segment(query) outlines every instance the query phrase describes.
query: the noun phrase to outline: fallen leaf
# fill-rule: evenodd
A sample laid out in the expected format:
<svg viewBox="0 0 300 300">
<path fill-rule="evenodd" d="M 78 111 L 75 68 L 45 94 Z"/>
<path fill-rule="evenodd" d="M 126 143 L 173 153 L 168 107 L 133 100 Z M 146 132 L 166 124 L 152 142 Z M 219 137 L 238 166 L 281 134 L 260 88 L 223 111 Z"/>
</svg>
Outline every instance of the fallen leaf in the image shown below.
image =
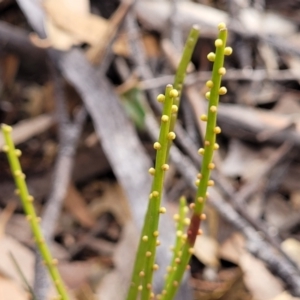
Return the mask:
<svg viewBox="0 0 300 300">
<path fill-rule="evenodd" d="M 3 300 L 28 300 L 29 298 L 26 292 L 24 291 L 17 285 L 12 281 L 1 276 L 0 277 L 0 299 Z"/>
<path fill-rule="evenodd" d="M 300 249 L 300 243 L 298 240 L 291 238 L 289 238 L 287 239 L 281 243 L 281 247 L 284 252 L 297 264 L 300 269 L 300 255 L 299 257 Z"/>
<path fill-rule="evenodd" d="M 197 236 L 196 241 L 194 246 L 194 250 L 195 250 L 194 254 L 198 259 L 200 261 L 206 266 L 217 267 L 220 265 L 219 258 L 219 246 L 216 240 L 210 237 L 205 235 L 200 235 L 202 236 Z"/>
</svg>

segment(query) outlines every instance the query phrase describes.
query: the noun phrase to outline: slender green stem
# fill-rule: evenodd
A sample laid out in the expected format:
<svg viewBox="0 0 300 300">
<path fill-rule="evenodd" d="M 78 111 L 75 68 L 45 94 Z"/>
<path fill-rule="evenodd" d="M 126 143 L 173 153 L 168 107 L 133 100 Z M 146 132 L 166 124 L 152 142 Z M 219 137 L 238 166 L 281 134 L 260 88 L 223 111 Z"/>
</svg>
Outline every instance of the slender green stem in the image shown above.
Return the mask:
<svg viewBox="0 0 300 300">
<path fill-rule="evenodd" d="M 180 282 L 188 265 L 189 261 L 194 250 L 193 248 L 197 235 L 201 234 L 199 228 L 201 221 L 207 217 L 202 213 L 208 195 L 207 190 L 208 186 L 214 185 L 213 181 L 209 179 L 211 171 L 215 166 L 212 161 L 213 157 L 213 152 L 219 148 L 218 144 L 215 143 L 217 134 L 221 132 L 220 128 L 216 126 L 217 116 L 217 111 L 220 95 L 224 95 L 227 91 L 225 87 L 220 87 L 222 76 L 227 72 L 223 66 L 224 62 L 224 55 L 230 55 L 233 49 L 226 47 L 227 35 L 227 30 L 224 23 L 219 23 L 219 35 L 215 43 L 216 49 L 216 53 L 211 53 L 208 55 L 208 59 L 214 62 L 212 75 L 212 79 L 207 82 L 206 84 L 210 91 L 206 93 L 206 97 L 209 101 L 208 110 L 207 115 L 201 116 L 201 120 L 207 122 L 204 144 L 204 148 L 199 149 L 198 153 L 203 156 L 201 171 L 198 175 L 196 180 L 197 190 L 193 213 L 189 227 L 187 231 L 186 239 L 181 252 L 176 259 L 177 265 L 166 282 L 162 296 L 160 299 L 167 300 L 172 300 L 175 296 Z"/>
<path fill-rule="evenodd" d="M 166 280 L 166 286 L 168 286 L 171 280 L 171 276 L 170 275 L 172 271 L 176 268 L 176 258 L 181 255 L 180 251 L 181 251 L 184 241 L 184 234 L 186 226 L 190 224 L 189 223 L 190 219 L 186 217 L 188 210 L 187 202 L 185 197 L 181 197 L 179 203 L 179 213 L 174 215 L 174 219 L 177 223 L 176 230 L 176 239 L 174 248 L 172 249 L 173 253 L 173 256 L 170 264 L 167 269 Z"/>
<path fill-rule="evenodd" d="M 179 109 L 180 105 L 180 98 L 181 100 L 183 86 L 186 75 L 186 71 L 191 60 L 192 55 L 195 47 L 198 40 L 199 34 L 200 32 L 198 26 L 194 25 L 191 29 L 187 38 L 182 54 L 181 59 L 177 68 L 173 84 L 174 88 L 178 91 L 178 97 L 175 98 L 174 105 L 176 105 Z M 178 111 L 174 111 L 172 114 L 170 127 L 170 131 L 174 131 L 175 130 L 175 126 L 177 119 Z M 168 148 L 168 152 L 170 148 L 172 143 L 169 143 Z"/>
<path fill-rule="evenodd" d="M 194 26 L 189 34 L 178 69 L 174 82 L 175 86 L 179 89 L 180 93 L 173 89 L 171 85 L 166 87 L 165 97 L 164 102 L 165 102 L 161 125 L 159 141 L 153 145 L 157 152 L 155 168 L 152 168 L 148 171 L 154 176 L 148 207 L 142 232 L 140 239 L 134 267 L 130 286 L 126 300 L 136 300 L 141 290 L 141 299 L 146 300 L 153 296 L 152 289 L 152 283 L 153 271 L 158 267 L 155 263 L 156 246 L 160 244 L 157 238 L 158 232 L 159 212 L 162 213 L 165 209 L 160 207 L 161 199 L 163 188 L 164 171 L 168 169 L 168 157 L 169 149 L 175 136 L 173 131 L 175 124 L 182 87 L 187 67 L 189 63 L 196 43 L 198 38 L 199 32 L 198 28 Z M 162 94 L 157 98 L 160 102 L 163 98 Z M 172 103 L 168 103 L 171 97 Z"/>
<path fill-rule="evenodd" d="M 149 172 L 153 177 L 153 182 L 149 199 L 148 207 L 137 254 L 133 273 L 132 280 L 127 299 L 135 299 L 140 291 L 142 291 L 142 299 L 149 299 L 153 288 L 151 284 L 152 281 L 153 271 L 156 267 L 154 264 L 156 249 L 158 242 L 157 238 L 159 234 L 158 231 L 159 214 L 165 212 L 165 208 L 160 208 L 161 199 L 163 190 L 164 173 L 170 168 L 166 161 L 167 155 L 168 141 L 175 139 L 175 134 L 169 131 L 172 110 L 174 109 L 173 102 L 174 98 L 178 95 L 177 91 L 173 89 L 172 85 L 168 85 L 165 91 L 165 95 L 159 95 L 157 100 L 164 103 L 163 114 L 162 112 L 160 132 L 158 141 L 154 143 L 154 148 L 156 151 L 156 159 L 155 168 L 150 168 Z"/>
<path fill-rule="evenodd" d="M 25 175 L 22 170 L 18 157 L 22 154 L 20 150 L 15 148 L 11 135 L 12 128 L 10 126 L 3 124 L 2 127 L 2 131 L 4 136 L 5 142 L 3 149 L 4 152 L 6 152 L 12 173 L 17 187 L 16 191 L 20 198 L 26 215 L 27 220 L 29 221 L 34 238 L 46 266 L 49 272 L 51 278 L 56 288 L 61 300 L 68 300 L 69 298 L 65 287 L 58 270 L 57 265 L 58 261 L 52 257 L 51 253 L 45 241 L 40 225 L 40 218 L 36 214 L 33 204 L 34 197 L 29 194 L 25 179 Z"/>
</svg>

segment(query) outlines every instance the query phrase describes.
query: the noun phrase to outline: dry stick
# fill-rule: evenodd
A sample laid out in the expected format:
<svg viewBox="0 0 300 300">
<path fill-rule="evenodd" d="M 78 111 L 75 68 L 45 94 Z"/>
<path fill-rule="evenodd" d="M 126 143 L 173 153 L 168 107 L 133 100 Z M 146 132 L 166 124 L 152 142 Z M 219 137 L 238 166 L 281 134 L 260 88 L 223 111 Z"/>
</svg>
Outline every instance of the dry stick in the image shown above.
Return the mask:
<svg viewBox="0 0 300 300">
<path fill-rule="evenodd" d="M 261 221 L 254 218 L 248 213 L 247 213 L 245 208 L 247 199 L 251 197 L 257 190 L 260 183 L 276 166 L 287 154 L 289 154 L 293 147 L 292 143 L 286 142 L 277 150 L 271 155 L 265 168 L 259 173 L 257 173 L 255 179 L 248 184 L 244 186 L 241 190 L 234 194 L 232 198 L 231 197 L 233 206 L 239 214 L 247 220 L 258 232 L 262 232 L 264 234 L 264 238 L 294 267 L 295 267 L 300 276 L 299 270 L 297 270 L 297 266 L 293 260 L 281 249 L 280 241 L 277 236 L 271 236 L 268 231 L 266 224 Z"/>
<path fill-rule="evenodd" d="M 76 146 L 80 137 L 86 115 L 86 112 L 84 108 L 77 112 L 74 122 L 71 122 L 67 113 L 63 82 L 58 71 L 53 68 L 54 92 L 59 129 L 59 151 L 54 170 L 52 188 L 51 193 L 49 197 L 42 217 L 42 221 L 41 225 L 44 232 L 46 241 L 50 243 L 54 235 L 55 227 L 57 223 L 70 181 L 74 160 L 76 150 Z M 36 253 L 35 275 L 34 288 L 34 293 L 38 299 L 46 299 L 49 285 L 47 278 L 47 275 L 43 267 L 41 257 L 37 251 Z"/>
<path fill-rule="evenodd" d="M 236 69 L 228 69 L 226 75 L 226 81 L 237 81 L 241 80 L 250 81 L 254 81 L 258 82 L 266 80 L 273 81 L 285 81 L 298 80 L 300 76 L 300 72 L 298 72 L 287 70 L 273 70 L 267 71 L 263 69 L 262 70 Z M 163 75 L 165 76 L 160 76 L 150 79 L 142 80 L 139 82 L 139 86 L 142 90 L 146 90 L 155 88 L 159 88 L 165 86 L 167 82 L 171 81 L 174 75 Z M 210 76 L 210 71 L 201 71 L 188 74 L 186 80 L 186 86 L 193 85 L 209 80 Z"/>
</svg>

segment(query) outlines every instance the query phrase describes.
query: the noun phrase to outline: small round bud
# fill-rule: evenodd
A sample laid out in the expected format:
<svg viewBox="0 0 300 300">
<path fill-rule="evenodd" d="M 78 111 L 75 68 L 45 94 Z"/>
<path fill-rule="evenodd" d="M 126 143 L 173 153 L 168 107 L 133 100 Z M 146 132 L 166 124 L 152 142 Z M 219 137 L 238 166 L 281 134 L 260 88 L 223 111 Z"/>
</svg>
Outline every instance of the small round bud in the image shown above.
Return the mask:
<svg viewBox="0 0 300 300">
<path fill-rule="evenodd" d="M 210 98 L 210 92 L 206 92 L 205 97 L 208 101 Z"/>
<path fill-rule="evenodd" d="M 178 258 L 175 258 L 175 263 L 179 264 L 181 262 L 180 258 L 176 257 Z"/>
<path fill-rule="evenodd" d="M 171 90 L 169 95 L 174 98 L 174 97 L 178 97 L 179 94 L 177 90 L 175 89 L 173 89 Z"/>
<path fill-rule="evenodd" d="M 181 237 L 183 233 L 181 230 L 178 230 L 176 233 L 177 238 L 178 237 Z"/>
<path fill-rule="evenodd" d="M 165 95 L 162 94 L 158 95 L 157 100 L 157 101 L 162 103 L 162 101 L 163 103 L 165 99 Z"/>
<path fill-rule="evenodd" d="M 149 291 L 152 287 L 152 286 L 149 282 L 146 286 L 148 290 L 149 288 Z"/>
<path fill-rule="evenodd" d="M 223 67 L 221 67 L 220 69 L 219 67 L 218 74 L 223 76 L 224 75 L 226 74 L 226 69 Z"/>
<path fill-rule="evenodd" d="M 198 179 L 196 180 L 195 181 L 195 185 L 198 187 L 200 183 L 200 180 Z"/>
<path fill-rule="evenodd" d="M 146 257 L 149 257 L 153 254 L 149 251 L 146 252 Z"/>
<path fill-rule="evenodd" d="M 143 290 L 143 286 L 141 285 L 139 285 L 138 288 L 139 291 L 142 291 Z"/>
<path fill-rule="evenodd" d="M 164 172 L 165 171 L 169 170 L 169 165 L 167 164 L 163 164 L 161 168 Z"/>
<path fill-rule="evenodd" d="M 213 81 L 212 80 L 208 80 L 206 83 L 206 85 L 208 88 L 212 88 L 213 86 Z"/>
<path fill-rule="evenodd" d="M 162 295 L 166 295 L 167 291 L 166 290 L 162 290 Z"/>
<path fill-rule="evenodd" d="M 210 197 L 209 196 L 209 193 L 207 191 L 206 193 L 206 198 Z"/>
<path fill-rule="evenodd" d="M 194 248 L 189 248 L 188 252 L 191 254 L 194 254 L 195 250 Z"/>
<path fill-rule="evenodd" d="M 213 180 L 209 180 L 208 182 L 208 186 L 214 186 L 214 181 Z"/>
<path fill-rule="evenodd" d="M 220 31 L 226 29 L 226 24 L 223 22 L 222 22 L 218 24 L 218 28 Z"/>
<path fill-rule="evenodd" d="M 208 169 L 212 169 L 211 170 L 215 168 L 215 164 L 213 163 L 209 163 L 208 165 Z"/>
<path fill-rule="evenodd" d="M 174 220 L 177 221 L 181 218 L 180 217 L 179 214 L 174 214 L 173 217 Z"/>
<path fill-rule="evenodd" d="M 200 216 L 201 221 L 202 220 L 206 220 L 207 216 L 206 218 L 206 214 L 202 213 Z"/>
<path fill-rule="evenodd" d="M 20 195 L 20 190 L 19 189 L 15 189 L 14 194 L 16 195 Z"/>
<path fill-rule="evenodd" d="M 206 147 L 210 145 L 210 142 L 206 140 L 204 143 L 204 144 Z"/>
<path fill-rule="evenodd" d="M 173 112 L 171 113 L 177 113 L 178 111 L 178 106 L 176 105 L 172 105 L 171 111 Z"/>
<path fill-rule="evenodd" d="M 159 269 L 159 265 L 158 264 L 154 264 L 153 267 L 154 272 L 155 271 Z"/>
<path fill-rule="evenodd" d="M 217 107 L 213 105 L 213 106 L 210 107 L 210 111 L 213 113 L 217 112 Z"/>
<path fill-rule="evenodd" d="M 221 87 L 219 90 L 219 95 L 224 95 L 228 92 L 227 91 L 226 87 Z"/>
<path fill-rule="evenodd" d="M 161 243 L 158 239 L 156 242 L 156 246 L 160 246 Z"/>
<path fill-rule="evenodd" d="M 218 150 L 219 148 L 219 144 L 215 143 L 213 148 L 214 150 Z"/>
<path fill-rule="evenodd" d="M 153 146 L 154 149 L 157 150 L 161 149 L 161 144 L 159 142 L 155 142 Z"/>
<path fill-rule="evenodd" d="M 153 197 L 158 197 L 159 196 L 159 192 L 157 191 L 153 191 L 152 194 Z"/>
<path fill-rule="evenodd" d="M 195 207 L 195 203 L 190 203 L 189 207 L 190 209 L 194 209 Z"/>
<path fill-rule="evenodd" d="M 215 46 L 217 47 L 221 47 L 223 45 L 223 41 L 220 39 L 216 39 L 215 42 Z"/>
<path fill-rule="evenodd" d="M 200 148 L 198 151 L 199 156 L 200 155 L 204 155 L 205 151 L 205 149 L 204 148 Z"/>
<path fill-rule="evenodd" d="M 174 140 L 176 138 L 176 134 L 173 132 L 169 132 L 167 137 L 168 137 L 169 140 Z"/>
<path fill-rule="evenodd" d="M 218 126 L 214 128 L 214 133 L 216 134 L 220 134 L 221 132 L 221 128 Z"/>
<path fill-rule="evenodd" d="M 205 123 L 207 120 L 207 115 L 204 114 L 200 116 L 200 120 L 204 121 Z"/>
<path fill-rule="evenodd" d="M 151 291 L 150 298 L 150 299 L 154 299 L 155 298 L 155 294 L 152 292 Z"/>
<path fill-rule="evenodd" d="M 166 213 L 166 208 L 164 207 L 160 207 L 159 212 L 162 214 Z"/>
<path fill-rule="evenodd" d="M 187 238 L 187 234 L 183 234 L 182 236 L 182 240 L 185 241 Z"/>
<path fill-rule="evenodd" d="M 203 203 L 204 199 L 203 197 L 198 197 L 197 200 L 199 203 Z"/>
<path fill-rule="evenodd" d="M 190 221 L 191 223 L 190 218 L 185 218 L 184 221 L 185 226 L 186 225 L 190 225 Z"/>
<path fill-rule="evenodd" d="M 207 59 L 211 62 L 214 62 L 215 60 L 215 53 L 211 52 L 207 55 Z"/>
<path fill-rule="evenodd" d="M 14 173 L 15 176 L 17 177 L 21 177 L 23 173 L 22 172 L 21 170 L 16 170 Z"/>
<path fill-rule="evenodd" d="M 202 229 L 199 229 L 197 233 L 197 235 L 202 235 L 203 233 Z"/>
<path fill-rule="evenodd" d="M 20 157 L 22 154 L 21 150 L 17 149 L 15 149 L 15 155 L 18 157 Z"/>
<path fill-rule="evenodd" d="M 32 195 L 28 195 L 27 200 L 29 202 L 33 202 L 34 201 L 34 197 Z"/>
<path fill-rule="evenodd" d="M 197 176 L 198 179 L 201 179 L 202 178 L 202 174 L 200 173 L 198 173 Z"/>
<path fill-rule="evenodd" d="M 140 277 L 144 277 L 145 276 L 145 272 L 143 271 L 142 270 L 139 274 Z"/>
<path fill-rule="evenodd" d="M 174 287 L 177 287 L 179 285 L 178 281 L 174 281 L 173 284 Z"/>
<path fill-rule="evenodd" d="M 52 264 L 55 265 L 59 264 L 58 263 L 58 260 L 54 258 L 52 260 Z"/>
<path fill-rule="evenodd" d="M 2 151 L 6 153 L 9 151 L 9 146 L 8 145 L 4 145 L 2 148 Z"/>
<path fill-rule="evenodd" d="M 228 56 L 232 54 L 233 50 L 231 47 L 225 47 L 224 51 L 224 55 Z"/>
<path fill-rule="evenodd" d="M 142 240 L 145 242 L 149 241 L 148 240 L 148 235 L 147 237 L 146 235 L 142 237 Z"/>
<path fill-rule="evenodd" d="M 154 237 L 158 237 L 159 236 L 159 232 L 158 231 L 154 231 L 153 234 Z"/>
<path fill-rule="evenodd" d="M 155 169 L 153 167 L 149 169 L 148 172 L 149 174 L 153 176 L 155 173 Z"/>
<path fill-rule="evenodd" d="M 162 115 L 161 120 L 163 122 L 168 122 L 169 121 L 169 117 L 166 115 Z"/>
</svg>

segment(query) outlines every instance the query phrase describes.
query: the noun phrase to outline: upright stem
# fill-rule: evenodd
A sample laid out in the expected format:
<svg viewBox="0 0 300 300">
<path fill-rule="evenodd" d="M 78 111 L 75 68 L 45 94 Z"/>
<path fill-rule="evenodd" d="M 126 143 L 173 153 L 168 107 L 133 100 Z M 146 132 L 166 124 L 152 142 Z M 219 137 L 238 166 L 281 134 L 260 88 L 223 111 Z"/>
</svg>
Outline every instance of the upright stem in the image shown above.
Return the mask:
<svg viewBox="0 0 300 300">
<path fill-rule="evenodd" d="M 172 271 L 167 281 L 159 299 L 168 300 L 172 300 L 176 294 L 179 284 L 188 265 L 190 258 L 194 251 L 194 245 L 197 235 L 201 234 L 201 230 L 199 230 L 200 224 L 206 217 L 203 213 L 204 206 L 208 196 L 207 187 L 215 184 L 210 178 L 211 171 L 215 166 L 212 161 L 213 157 L 213 152 L 219 148 L 218 144 L 215 143 L 217 134 L 221 132 L 220 127 L 216 126 L 217 114 L 217 109 L 220 95 L 224 95 L 227 91 L 225 87 L 220 87 L 222 76 L 227 72 L 223 66 L 224 62 L 224 55 L 230 55 L 233 49 L 226 47 L 227 35 L 227 30 L 224 23 L 219 23 L 219 36 L 215 42 L 216 52 L 208 54 L 208 59 L 214 62 L 212 75 L 212 79 L 205 84 L 211 90 L 205 94 L 209 102 L 207 115 L 202 115 L 201 120 L 207 123 L 204 144 L 204 148 L 200 148 L 198 153 L 203 156 L 201 171 L 197 177 L 196 184 L 198 188 L 193 208 L 193 212 L 190 224 L 185 237 L 185 242 L 180 252 L 175 261 L 177 263 L 172 266 Z"/>
<path fill-rule="evenodd" d="M 5 144 L 3 150 L 7 155 L 10 166 L 17 188 L 16 192 L 19 196 L 21 200 L 26 216 L 26 217 L 30 224 L 37 246 L 39 250 L 53 282 L 56 288 L 61 300 L 68 300 L 69 298 L 66 289 L 62 280 L 59 272 L 57 266 L 58 261 L 52 257 L 51 253 L 48 246 L 45 241 L 44 235 L 39 224 L 41 220 L 37 215 L 33 204 L 34 198 L 29 194 L 27 186 L 25 179 L 25 175 L 22 171 L 18 156 L 21 156 L 21 151 L 15 148 L 11 135 L 12 128 L 10 126 L 3 124 L 2 126 L 2 130 L 5 140 Z"/>
</svg>

